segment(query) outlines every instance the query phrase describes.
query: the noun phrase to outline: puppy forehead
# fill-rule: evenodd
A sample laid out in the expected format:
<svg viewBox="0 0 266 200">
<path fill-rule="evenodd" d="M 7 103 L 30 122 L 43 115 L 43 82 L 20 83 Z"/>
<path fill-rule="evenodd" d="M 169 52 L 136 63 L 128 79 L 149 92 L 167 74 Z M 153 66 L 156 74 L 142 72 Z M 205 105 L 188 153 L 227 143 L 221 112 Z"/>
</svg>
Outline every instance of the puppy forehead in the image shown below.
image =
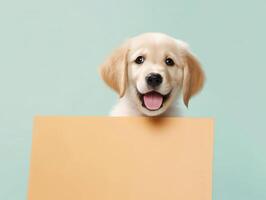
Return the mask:
<svg viewBox="0 0 266 200">
<path fill-rule="evenodd" d="M 174 53 L 177 52 L 177 44 L 175 39 L 171 37 L 164 34 L 158 33 L 146 33 L 135 37 L 131 39 L 130 46 L 130 50 L 133 51 L 145 50 L 152 51 L 169 51 Z"/>
</svg>

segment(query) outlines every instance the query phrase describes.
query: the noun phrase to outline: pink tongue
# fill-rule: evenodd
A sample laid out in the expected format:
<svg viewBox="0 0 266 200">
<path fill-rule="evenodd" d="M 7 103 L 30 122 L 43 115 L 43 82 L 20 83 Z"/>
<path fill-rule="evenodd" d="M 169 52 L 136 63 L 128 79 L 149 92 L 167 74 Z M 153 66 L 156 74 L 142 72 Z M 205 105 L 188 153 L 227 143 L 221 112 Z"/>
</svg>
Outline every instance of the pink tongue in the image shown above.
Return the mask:
<svg viewBox="0 0 266 200">
<path fill-rule="evenodd" d="M 148 93 L 144 95 L 144 103 L 146 107 L 150 110 L 156 110 L 160 108 L 163 102 L 163 98 L 162 95 L 159 94 L 155 92 L 150 92 L 152 93 Z"/>
</svg>

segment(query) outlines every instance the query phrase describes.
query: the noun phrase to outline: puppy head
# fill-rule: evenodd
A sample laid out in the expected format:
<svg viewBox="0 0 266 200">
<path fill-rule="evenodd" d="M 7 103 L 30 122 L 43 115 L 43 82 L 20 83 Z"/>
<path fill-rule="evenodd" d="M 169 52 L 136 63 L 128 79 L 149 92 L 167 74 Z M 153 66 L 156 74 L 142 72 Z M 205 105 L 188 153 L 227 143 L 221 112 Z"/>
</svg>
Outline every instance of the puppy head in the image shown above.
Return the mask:
<svg viewBox="0 0 266 200">
<path fill-rule="evenodd" d="M 190 51 L 185 43 L 164 34 L 158 33 L 147 33 L 130 39 L 113 52 L 101 67 L 101 75 L 104 81 L 118 93 L 122 97 L 125 95 L 135 104 L 137 109 L 143 114 L 149 116 L 155 116 L 163 114 L 171 105 L 182 90 L 183 92 L 183 101 L 187 107 L 190 99 L 190 98 L 198 92 L 202 87 L 204 82 L 204 74 L 197 59 Z"/>
</svg>

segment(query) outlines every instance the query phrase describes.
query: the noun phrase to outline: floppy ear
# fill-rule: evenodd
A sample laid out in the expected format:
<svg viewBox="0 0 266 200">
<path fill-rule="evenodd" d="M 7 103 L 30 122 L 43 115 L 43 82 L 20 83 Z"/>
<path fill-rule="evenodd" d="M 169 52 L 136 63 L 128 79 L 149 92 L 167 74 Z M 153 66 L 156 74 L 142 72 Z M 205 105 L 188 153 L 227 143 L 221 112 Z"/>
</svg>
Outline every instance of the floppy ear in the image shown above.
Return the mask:
<svg viewBox="0 0 266 200">
<path fill-rule="evenodd" d="M 105 82 L 108 85 L 118 93 L 121 98 L 125 93 L 125 92 L 127 85 L 127 62 L 128 44 L 126 43 L 122 45 L 122 46 L 115 50 L 113 52 L 106 60 L 102 65 L 100 68 L 100 73 L 102 78 Z"/>
<path fill-rule="evenodd" d="M 189 102 L 190 98 L 202 89 L 204 83 L 205 77 L 204 73 L 198 60 L 189 49 L 187 45 L 186 45 L 181 49 L 183 49 L 183 53 L 182 53 L 184 60 L 184 68 L 183 87 L 183 98 L 184 104 L 188 107 Z"/>
</svg>

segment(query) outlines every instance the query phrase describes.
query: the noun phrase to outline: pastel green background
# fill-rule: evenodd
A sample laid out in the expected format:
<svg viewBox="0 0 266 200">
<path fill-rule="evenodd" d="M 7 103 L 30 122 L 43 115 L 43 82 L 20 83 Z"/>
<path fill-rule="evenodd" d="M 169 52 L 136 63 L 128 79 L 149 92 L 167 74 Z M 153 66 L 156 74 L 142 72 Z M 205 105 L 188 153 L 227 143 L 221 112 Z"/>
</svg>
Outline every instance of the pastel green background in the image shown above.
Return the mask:
<svg viewBox="0 0 266 200">
<path fill-rule="evenodd" d="M 213 200 L 259 200 L 266 199 L 266 133 L 265 113 L 266 57 L 265 53 L 266 41 L 265 15 L 266 4 L 264 0 L 242 1 L 234 0 L 150 0 L 146 1 L 136 0 L 127 1 L 117 0 L 100 1 L 68 0 L 47 0 L 43 1 L 29 0 L 0 1 L 0 200 L 15 200 L 26 199 L 31 144 L 32 118 L 37 115 L 107 115 L 117 96 L 103 84 L 98 75 L 98 67 L 109 52 L 127 38 L 143 32 L 159 31 L 164 32 L 188 42 L 203 64 L 207 78 L 205 87 L 201 94 L 191 100 L 189 110 L 184 110 L 185 116 L 210 116 L 216 119 L 213 194 Z"/>
</svg>

